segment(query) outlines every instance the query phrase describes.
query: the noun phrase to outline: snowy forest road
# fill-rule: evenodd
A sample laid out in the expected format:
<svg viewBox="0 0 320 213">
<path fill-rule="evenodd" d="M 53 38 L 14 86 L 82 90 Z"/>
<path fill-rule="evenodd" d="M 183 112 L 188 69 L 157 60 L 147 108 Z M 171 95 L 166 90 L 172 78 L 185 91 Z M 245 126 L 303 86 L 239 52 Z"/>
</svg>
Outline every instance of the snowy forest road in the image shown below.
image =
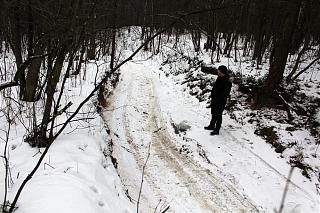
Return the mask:
<svg viewBox="0 0 320 213">
<path fill-rule="evenodd" d="M 160 212 L 169 207 L 168 212 L 258 212 L 258 209 L 246 198 L 238 192 L 234 186 L 208 169 L 205 169 L 189 156 L 179 152 L 168 131 L 167 124 L 163 119 L 161 109 L 155 89 L 154 84 L 154 74 L 143 65 L 130 62 L 125 69 L 131 72 L 126 72 L 110 100 L 109 106 L 105 113 L 105 117 L 112 135 L 113 149 L 113 154 L 117 161 L 117 168 L 122 181 L 130 196 L 134 202 L 137 202 L 143 173 L 143 182 L 139 206 L 139 212 Z"/>
</svg>

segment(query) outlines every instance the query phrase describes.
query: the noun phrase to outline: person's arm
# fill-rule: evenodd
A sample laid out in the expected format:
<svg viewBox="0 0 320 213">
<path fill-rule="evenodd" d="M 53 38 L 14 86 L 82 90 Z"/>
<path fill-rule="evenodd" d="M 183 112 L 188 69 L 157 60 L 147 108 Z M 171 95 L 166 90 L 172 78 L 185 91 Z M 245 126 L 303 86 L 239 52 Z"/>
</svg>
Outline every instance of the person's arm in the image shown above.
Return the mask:
<svg viewBox="0 0 320 213">
<path fill-rule="evenodd" d="M 232 84 L 229 80 L 226 80 L 224 85 L 222 89 L 221 87 L 221 97 L 224 97 L 222 98 L 227 99 L 230 93 Z"/>
<path fill-rule="evenodd" d="M 226 98 L 227 99 L 231 91 L 232 83 L 228 80 L 226 84 L 225 90 L 224 93 L 225 91 L 224 95 Z"/>
</svg>

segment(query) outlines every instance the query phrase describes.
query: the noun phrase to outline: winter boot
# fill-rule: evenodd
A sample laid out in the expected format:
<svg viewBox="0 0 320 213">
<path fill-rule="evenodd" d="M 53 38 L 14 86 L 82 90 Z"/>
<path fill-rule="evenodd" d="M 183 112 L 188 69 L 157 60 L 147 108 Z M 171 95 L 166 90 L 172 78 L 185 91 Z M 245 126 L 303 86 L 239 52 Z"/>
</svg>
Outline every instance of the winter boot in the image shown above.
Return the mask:
<svg viewBox="0 0 320 213">
<path fill-rule="evenodd" d="M 219 130 L 215 129 L 209 134 L 212 135 L 219 135 Z"/>
</svg>

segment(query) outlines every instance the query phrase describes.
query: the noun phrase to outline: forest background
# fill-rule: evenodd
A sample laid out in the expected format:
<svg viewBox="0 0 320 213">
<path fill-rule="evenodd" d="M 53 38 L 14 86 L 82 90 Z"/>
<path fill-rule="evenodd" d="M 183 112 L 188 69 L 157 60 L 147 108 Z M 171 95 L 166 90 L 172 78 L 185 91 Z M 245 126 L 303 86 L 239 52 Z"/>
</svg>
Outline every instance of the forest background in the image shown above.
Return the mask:
<svg viewBox="0 0 320 213">
<path fill-rule="evenodd" d="M 91 97 L 97 97 L 97 108 L 104 107 L 106 103 L 104 97 L 108 92 L 110 85 L 114 86 L 117 81 L 117 70 L 125 63 L 130 60 L 142 49 L 156 55 L 161 52 L 167 38 L 174 36 L 177 45 L 182 34 L 190 33 L 195 53 L 201 50 L 202 39 L 206 40 L 204 50 L 210 53 L 212 63 L 219 62 L 222 56 L 231 57 L 236 63 L 243 57 L 250 57 L 254 65 L 258 68 L 264 63 L 264 59 L 268 58 L 269 67 L 266 76 L 261 76 L 261 80 L 240 88 L 249 95 L 248 104 L 252 109 L 259 109 L 263 107 L 280 108 L 287 111 L 287 123 L 294 122 L 295 114 L 307 118 L 307 127 L 319 144 L 319 124 L 314 117 L 319 107 L 319 98 L 303 100 L 309 102 L 308 108 L 298 104 L 294 105 L 295 95 L 300 90 L 296 85 L 298 77 L 320 60 L 320 2 L 316 0 L 298 0 L 286 1 L 270 0 L 266 1 L 250 0 L 220 0 L 176 1 L 132 0 L 128 1 L 116 0 L 109 1 L 79 0 L 60 1 L 18 0 L 9 1 L 1 0 L 0 4 L 1 50 L 3 65 L 7 64 L 6 60 L 10 55 L 14 56 L 15 64 L 1 69 L 1 81 L 0 88 L 7 106 L 17 102 L 22 105 L 41 102 L 43 107 L 37 108 L 33 104 L 34 113 L 30 115 L 31 125 L 27 127 L 25 139 L 32 147 L 45 148 L 44 157 L 54 140 L 58 137 Z M 108 65 L 101 81 L 96 82 L 94 90 L 79 105 L 71 116 L 60 126 L 54 126 L 55 122 L 73 103 L 61 106 L 62 95 L 68 92 L 63 89 L 67 79 L 71 76 L 77 76 L 87 61 L 100 59 L 106 57 Z M 117 51 L 117 41 L 121 36 L 120 29 L 136 25 L 141 28 L 140 40 L 142 45 L 127 59 L 119 60 L 121 52 Z M 292 160 L 292 165 L 300 168 L 308 175 L 308 165 Z M 15 114 L 6 111 L 5 114 L 9 130 Z M 21 191 L 38 168 L 43 157 L 21 186 Z M 12 98 L 11 88 L 18 88 L 18 97 Z M 7 150 L 5 149 L 3 157 L 8 172 L 8 163 Z M 288 61 L 293 61 L 291 70 L 286 74 L 286 65 Z M 11 206 L 12 211 L 19 196 L 19 191 Z M 306 61 L 306 56 L 308 60 L 304 70 L 299 66 Z M 66 61 L 66 69 L 63 68 Z"/>
</svg>

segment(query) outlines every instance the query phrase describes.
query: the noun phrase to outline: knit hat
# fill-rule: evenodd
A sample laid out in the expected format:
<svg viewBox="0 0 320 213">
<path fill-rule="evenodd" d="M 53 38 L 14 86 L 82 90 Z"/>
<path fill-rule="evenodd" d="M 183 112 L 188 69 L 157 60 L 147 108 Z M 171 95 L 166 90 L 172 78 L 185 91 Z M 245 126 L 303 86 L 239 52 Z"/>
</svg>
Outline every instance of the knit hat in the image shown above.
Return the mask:
<svg viewBox="0 0 320 213">
<path fill-rule="evenodd" d="M 218 67 L 218 70 L 221 70 L 219 71 L 225 75 L 229 74 L 228 73 L 228 70 L 226 66 L 224 65 L 222 65 Z"/>
</svg>

